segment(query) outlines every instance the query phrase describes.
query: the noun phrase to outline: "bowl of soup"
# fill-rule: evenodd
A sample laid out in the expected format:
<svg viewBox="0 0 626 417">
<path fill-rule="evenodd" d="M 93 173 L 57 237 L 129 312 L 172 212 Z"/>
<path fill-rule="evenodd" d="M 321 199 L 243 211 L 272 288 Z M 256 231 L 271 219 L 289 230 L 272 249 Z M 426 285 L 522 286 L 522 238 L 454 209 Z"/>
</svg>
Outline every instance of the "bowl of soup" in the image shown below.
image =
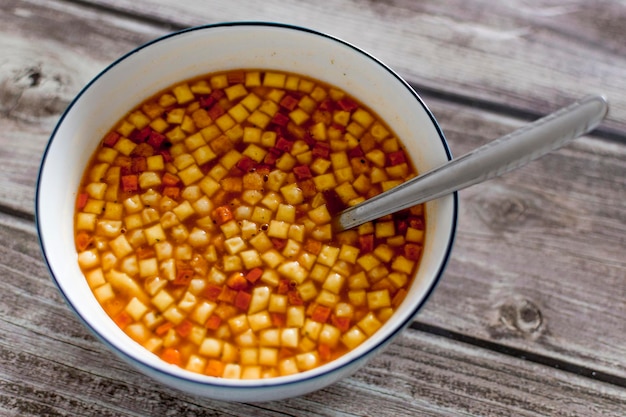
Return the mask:
<svg viewBox="0 0 626 417">
<path fill-rule="evenodd" d="M 323 388 L 354 372 L 391 342 L 413 319 L 435 287 L 450 256 L 457 220 L 456 193 L 338 233 L 331 222 L 335 214 L 452 159 L 443 134 L 431 112 L 415 91 L 390 68 L 360 48 L 326 34 L 285 24 L 238 22 L 190 28 L 149 42 L 115 61 L 85 87 L 66 110 L 52 134 L 43 157 L 36 191 L 36 220 L 42 250 L 53 279 L 74 313 L 110 350 L 148 376 L 186 393 L 222 400 L 255 402 L 288 398 Z"/>
</svg>

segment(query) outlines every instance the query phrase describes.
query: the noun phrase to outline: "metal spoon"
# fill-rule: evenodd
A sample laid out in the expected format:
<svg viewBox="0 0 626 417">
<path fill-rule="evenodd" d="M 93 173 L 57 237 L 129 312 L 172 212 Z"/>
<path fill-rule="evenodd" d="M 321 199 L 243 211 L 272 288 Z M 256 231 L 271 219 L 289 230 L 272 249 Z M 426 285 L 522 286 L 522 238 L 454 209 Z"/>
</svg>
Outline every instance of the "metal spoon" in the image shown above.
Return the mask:
<svg viewBox="0 0 626 417">
<path fill-rule="evenodd" d="M 335 216 L 332 223 L 334 231 L 341 231 L 353 228 L 367 222 L 412 206 L 435 199 L 464 188 L 496 177 L 523 166 L 529 162 L 561 147 L 571 140 L 589 132 L 599 125 L 608 112 L 608 103 L 606 97 L 598 95 L 586 97 L 515 131 L 478 148 L 471 152 L 363 202 L 342 211 Z"/>
</svg>

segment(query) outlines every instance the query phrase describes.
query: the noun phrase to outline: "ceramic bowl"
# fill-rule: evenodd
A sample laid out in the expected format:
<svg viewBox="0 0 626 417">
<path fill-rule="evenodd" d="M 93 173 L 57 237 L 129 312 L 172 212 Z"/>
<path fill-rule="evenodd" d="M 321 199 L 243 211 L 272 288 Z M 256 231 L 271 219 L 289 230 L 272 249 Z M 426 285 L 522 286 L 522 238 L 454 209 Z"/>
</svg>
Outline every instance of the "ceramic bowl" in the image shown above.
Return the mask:
<svg viewBox="0 0 626 417">
<path fill-rule="evenodd" d="M 85 167 L 103 135 L 132 108 L 153 94 L 178 82 L 204 74 L 237 68 L 273 69 L 306 75 L 343 89 L 368 106 L 390 125 L 405 145 L 417 169 L 422 173 L 452 159 L 444 136 L 434 117 L 417 93 L 389 67 L 359 48 L 332 36 L 304 28 L 274 23 L 238 22 L 190 28 L 152 41 L 130 52 L 106 68 L 81 91 L 62 116 L 52 134 L 42 159 L 36 193 L 36 218 L 41 247 L 52 277 L 71 308 L 88 328 L 112 351 L 145 374 L 165 384 L 187 393 L 222 400 L 253 402 L 273 400 L 301 395 L 327 386 L 351 374 L 394 339 L 413 319 L 440 279 L 449 257 L 454 238 L 457 218 L 457 195 L 453 194 L 426 204 L 426 239 L 421 264 L 405 301 L 379 331 L 351 352 L 325 365 L 299 374 L 262 380 L 233 380 L 204 376 L 168 364 L 146 350 L 123 333 L 98 304 L 77 264 L 73 226 L 76 193 Z"/>
</svg>

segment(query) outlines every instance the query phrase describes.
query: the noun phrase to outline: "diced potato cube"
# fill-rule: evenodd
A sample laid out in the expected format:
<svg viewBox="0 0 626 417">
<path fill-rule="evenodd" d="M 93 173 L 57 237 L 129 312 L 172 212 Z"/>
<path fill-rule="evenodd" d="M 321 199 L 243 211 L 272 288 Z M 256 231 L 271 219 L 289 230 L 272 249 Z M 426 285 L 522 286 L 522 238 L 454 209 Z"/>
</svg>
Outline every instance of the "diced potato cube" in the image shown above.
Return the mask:
<svg viewBox="0 0 626 417">
<path fill-rule="evenodd" d="M 336 294 L 340 293 L 346 280 L 345 277 L 335 272 L 331 272 L 327 277 L 322 287 L 325 290 L 327 290 Z"/>
<path fill-rule="evenodd" d="M 402 272 L 406 274 L 411 274 L 415 265 L 415 262 L 408 259 L 401 255 L 394 259 L 391 266 L 394 271 Z"/>
<path fill-rule="evenodd" d="M 163 229 L 160 224 L 157 224 L 144 230 L 144 232 L 148 245 L 152 246 L 159 242 L 165 241 L 166 237 Z"/>
<path fill-rule="evenodd" d="M 204 175 L 198 166 L 194 163 L 188 167 L 178 173 L 178 176 L 185 186 L 192 184 L 204 177 Z"/>
<path fill-rule="evenodd" d="M 249 242 L 258 252 L 263 253 L 268 251 L 274 248 L 274 247 L 271 241 L 265 233 L 261 232 L 249 240 Z"/>
<path fill-rule="evenodd" d="M 132 247 L 126 238 L 126 236 L 122 234 L 116 238 L 110 241 L 109 245 L 111 249 L 117 258 L 122 258 L 128 255 L 134 251 Z"/>
<path fill-rule="evenodd" d="M 78 212 L 77 217 L 76 226 L 77 230 L 94 231 L 96 228 L 97 221 L 97 217 L 96 213 L 92 213 Z M 94 199 L 89 201 L 95 201 Z M 100 199 L 96 201 L 101 201 Z M 104 204 L 101 205 L 104 207 Z M 91 207 L 95 209 L 95 207 Z"/>
<path fill-rule="evenodd" d="M 358 257 L 359 253 L 359 248 L 349 245 L 344 244 L 341 247 L 338 259 L 354 264 L 356 261 Z"/>
<path fill-rule="evenodd" d="M 299 335 L 300 337 L 299 329 L 295 328 L 284 328 L 280 330 L 280 342 L 281 346 L 289 348 L 297 348 L 299 343 Z"/>
<path fill-rule="evenodd" d="M 340 301 L 340 297 L 338 295 L 327 290 L 322 290 L 317 296 L 315 300 L 317 303 L 328 307 L 333 307 Z"/>
<path fill-rule="evenodd" d="M 284 263 L 278 267 L 277 272 L 284 277 L 291 279 L 299 284 L 303 282 L 307 277 L 308 271 L 304 268 L 296 261 L 291 261 Z"/>
<path fill-rule="evenodd" d="M 303 301 L 309 301 L 315 298 L 318 294 L 318 290 L 316 284 L 311 280 L 306 280 L 305 282 L 298 286 L 298 292 Z"/>
<path fill-rule="evenodd" d="M 218 181 L 217 181 L 209 176 L 205 176 L 199 183 L 200 189 L 209 197 L 213 196 L 221 187 Z"/>
<path fill-rule="evenodd" d="M 211 358 L 215 358 L 220 357 L 224 345 L 223 341 L 215 338 L 207 337 L 202 342 L 198 351 L 200 354 Z"/>
<path fill-rule="evenodd" d="M 272 326 L 272 320 L 269 312 L 266 310 L 258 313 L 252 314 L 248 316 L 248 320 L 250 328 L 255 332 L 268 328 Z"/>
<path fill-rule="evenodd" d="M 106 283 L 97 288 L 93 290 L 95 296 L 99 303 L 103 304 L 107 301 L 112 299 L 116 296 L 112 286 L 108 283 Z"/>
<path fill-rule="evenodd" d="M 318 341 L 320 343 L 331 347 L 335 347 L 338 343 L 340 339 L 341 335 L 341 331 L 336 327 L 327 323 L 323 325 L 319 334 Z"/>
<path fill-rule="evenodd" d="M 189 318 L 199 324 L 204 325 L 215 309 L 217 305 L 213 302 L 207 301 L 203 301 L 198 303 L 190 315 Z"/>
<path fill-rule="evenodd" d="M 268 312 L 280 313 L 284 313 L 287 311 L 288 299 L 286 295 L 278 294 L 271 294 L 269 299 L 268 308 Z"/>
<path fill-rule="evenodd" d="M 266 189 L 274 191 L 279 191 L 285 182 L 287 178 L 287 173 L 280 170 L 272 170 L 268 176 L 265 186 Z"/>
<path fill-rule="evenodd" d="M 254 289 L 252 292 L 252 296 L 248 310 L 248 314 L 253 314 L 258 313 L 267 309 L 270 301 L 271 291 L 269 287 L 264 286 L 254 287 Z"/>
<path fill-rule="evenodd" d="M 152 298 L 151 302 L 159 311 L 164 312 L 174 303 L 175 299 L 164 289 L 162 289 Z"/>
<path fill-rule="evenodd" d="M 191 101 L 194 99 L 194 95 L 187 83 L 186 83 L 173 87 L 172 91 L 176 99 L 179 104 L 183 104 Z"/>
<path fill-rule="evenodd" d="M 301 204 L 304 200 L 303 191 L 298 187 L 297 183 L 293 183 L 287 185 L 280 188 L 280 191 L 283 196 L 288 204 L 295 205 Z"/>
<path fill-rule="evenodd" d="M 276 366 L 278 362 L 278 349 L 274 348 L 266 347 L 262 347 L 258 349 L 258 364 L 265 366 Z"/>
<path fill-rule="evenodd" d="M 357 263 L 366 271 L 369 271 L 373 269 L 377 266 L 380 265 L 381 261 L 374 255 L 370 253 L 369 253 L 362 256 L 357 259 Z"/>
<path fill-rule="evenodd" d="M 307 352 L 296 355 L 295 359 L 297 364 L 298 369 L 301 371 L 309 370 L 319 365 L 320 361 L 319 359 L 319 355 L 316 351 Z"/>
<path fill-rule="evenodd" d="M 269 223 L 272 218 L 272 214 L 271 210 L 258 206 L 256 206 L 253 211 L 251 218 L 252 221 L 259 224 L 265 224 Z"/>
<path fill-rule="evenodd" d="M 366 316 L 361 319 L 357 324 L 358 326 L 366 335 L 370 336 L 374 334 L 382 325 L 378 318 L 370 311 Z"/>
<path fill-rule="evenodd" d="M 319 322 L 315 321 L 311 319 L 306 319 L 304 325 L 302 329 L 302 334 L 309 338 L 313 340 L 318 340 L 320 334 L 323 326 L 323 324 Z"/>
<path fill-rule="evenodd" d="M 286 74 L 270 72 L 266 72 L 263 78 L 263 86 L 267 87 L 280 88 L 280 89 L 284 88 L 286 80 Z"/>
<path fill-rule="evenodd" d="M 220 228 L 225 237 L 228 238 L 236 237 L 240 236 L 240 228 L 238 224 L 238 222 L 233 219 L 228 221 L 220 226 Z"/>
<path fill-rule="evenodd" d="M 259 332 L 259 345 L 265 347 L 281 347 L 281 329 L 275 328 L 269 328 Z"/>
<path fill-rule="evenodd" d="M 91 249 L 78 253 L 78 262 L 81 268 L 85 270 L 93 268 L 100 264 L 100 257 L 99 253 L 97 249 Z"/>
<path fill-rule="evenodd" d="M 340 252 L 340 248 L 335 247 L 327 245 L 323 245 L 317 259 L 318 263 L 330 267 L 332 267 L 336 262 Z"/>
<path fill-rule="evenodd" d="M 408 227 L 405 236 L 406 241 L 410 242 L 419 243 L 423 243 L 424 239 L 424 230 L 416 229 L 417 228 Z"/>
<path fill-rule="evenodd" d="M 240 252 L 246 248 L 247 246 L 244 240 L 240 237 L 236 236 L 234 237 L 226 240 L 224 243 L 226 250 L 230 255 L 234 255 Z"/>
<path fill-rule="evenodd" d="M 189 358 L 186 365 L 185 364 L 185 369 L 194 372 L 199 373 L 203 373 L 203 372 L 206 367 L 207 363 L 206 359 L 203 358 L 197 355 L 192 354 Z"/>
<path fill-rule="evenodd" d="M 332 218 L 330 214 L 326 205 L 323 204 L 313 209 L 308 212 L 308 217 L 314 222 L 318 225 L 322 225 L 330 222 Z"/>
<path fill-rule="evenodd" d="M 367 337 L 366 334 L 361 331 L 357 326 L 354 326 L 341 336 L 341 341 L 344 345 L 350 349 L 354 349 L 364 341 L 365 341 Z"/>
<path fill-rule="evenodd" d="M 275 220 L 271 220 L 266 234 L 270 237 L 282 239 L 287 239 L 290 225 L 289 223 L 282 221 Z"/>
<path fill-rule="evenodd" d="M 376 122 L 370 127 L 370 132 L 374 138 L 375 138 L 379 141 L 386 138 L 390 133 L 381 123 L 377 122 Z"/>
<path fill-rule="evenodd" d="M 125 310 L 133 319 L 137 321 L 141 319 L 146 312 L 148 311 L 148 307 L 144 304 L 137 298 L 133 297 L 127 305 L 126 304 Z"/>
<path fill-rule="evenodd" d="M 152 276 L 157 275 L 159 270 L 158 263 L 156 258 L 149 258 L 147 259 L 143 259 L 139 260 L 138 264 L 140 277 L 144 278 Z"/>
<path fill-rule="evenodd" d="M 324 191 L 335 188 L 337 186 L 337 182 L 335 177 L 333 173 L 328 173 L 319 175 L 313 177 L 313 180 L 318 191 Z"/>
<path fill-rule="evenodd" d="M 368 307 L 372 310 L 374 310 L 391 306 L 391 300 L 388 289 L 382 289 L 384 290 L 373 291 L 367 292 L 367 299 Z"/>
</svg>

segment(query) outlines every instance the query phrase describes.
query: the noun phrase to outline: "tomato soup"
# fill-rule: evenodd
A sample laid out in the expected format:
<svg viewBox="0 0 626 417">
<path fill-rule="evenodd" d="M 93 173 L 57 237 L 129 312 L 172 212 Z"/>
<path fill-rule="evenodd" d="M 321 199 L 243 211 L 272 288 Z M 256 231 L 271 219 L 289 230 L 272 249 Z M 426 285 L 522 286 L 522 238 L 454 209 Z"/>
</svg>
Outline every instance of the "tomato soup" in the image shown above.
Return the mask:
<svg viewBox="0 0 626 417">
<path fill-rule="evenodd" d="M 187 370 L 216 377 L 250 379 L 274 377 L 306 371 L 329 362 L 361 344 L 384 324 L 404 298 L 420 260 L 424 238 L 424 208 L 420 205 L 337 234 L 330 225 L 334 214 L 400 184 L 417 174 L 394 131 L 371 110 L 338 88 L 295 74 L 274 71 L 240 70 L 207 75 L 180 83 L 146 100 L 126 115 L 103 139 L 88 164 L 78 192 L 75 220 L 75 240 L 79 265 L 97 300 L 116 324 L 132 339 L 163 360 Z"/>
</svg>

